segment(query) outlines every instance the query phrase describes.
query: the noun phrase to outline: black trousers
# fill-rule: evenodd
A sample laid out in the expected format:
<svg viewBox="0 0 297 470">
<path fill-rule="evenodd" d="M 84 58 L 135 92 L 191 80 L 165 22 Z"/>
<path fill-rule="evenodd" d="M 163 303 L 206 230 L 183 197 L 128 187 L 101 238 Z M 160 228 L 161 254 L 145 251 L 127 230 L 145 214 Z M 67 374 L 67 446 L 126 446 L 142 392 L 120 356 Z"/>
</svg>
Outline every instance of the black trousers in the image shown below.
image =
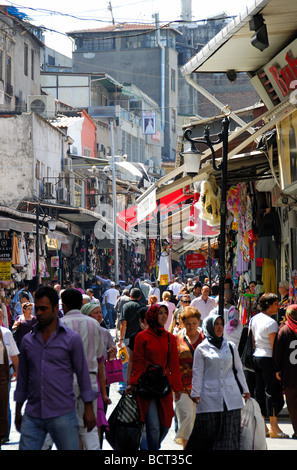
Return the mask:
<svg viewBox="0 0 297 470">
<path fill-rule="evenodd" d="M 284 406 L 284 400 L 280 381 L 276 377 L 274 368 L 272 358 L 268 357 L 259 357 L 253 356 L 253 363 L 255 368 L 256 380 L 255 398 L 257 401 L 261 409 L 262 415 L 266 418 L 274 415 L 277 416 Z"/>
</svg>

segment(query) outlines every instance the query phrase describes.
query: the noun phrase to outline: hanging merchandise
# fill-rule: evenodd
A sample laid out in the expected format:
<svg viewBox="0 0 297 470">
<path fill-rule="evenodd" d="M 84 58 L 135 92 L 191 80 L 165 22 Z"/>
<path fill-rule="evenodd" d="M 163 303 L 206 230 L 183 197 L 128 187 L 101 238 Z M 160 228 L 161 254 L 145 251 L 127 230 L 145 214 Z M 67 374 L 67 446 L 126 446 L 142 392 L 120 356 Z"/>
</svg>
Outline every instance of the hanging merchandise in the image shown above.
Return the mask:
<svg viewBox="0 0 297 470">
<path fill-rule="evenodd" d="M 192 235 L 198 238 L 211 238 L 215 237 L 219 235 L 219 229 L 214 227 L 201 217 L 201 212 L 199 208 L 199 205 L 201 197 L 197 187 L 195 189 L 192 206 L 190 211 L 190 215 L 187 224 L 183 231 L 187 234 Z"/>
<path fill-rule="evenodd" d="M 18 238 L 16 234 L 14 232 L 13 234 L 13 238 L 12 255 L 12 264 L 15 265 L 20 265 L 19 250 L 18 242 Z"/>
<path fill-rule="evenodd" d="M 158 277 L 159 285 L 168 285 L 172 277 L 171 257 L 166 246 L 166 248 L 162 248 L 161 254 L 159 262 L 159 273 Z"/>
<path fill-rule="evenodd" d="M 203 181 L 201 184 L 200 197 L 197 206 L 200 212 L 199 215 L 200 218 L 206 221 L 209 226 L 214 227 L 220 225 L 220 190 L 216 183 L 215 177 L 211 175 L 208 181 Z"/>
</svg>

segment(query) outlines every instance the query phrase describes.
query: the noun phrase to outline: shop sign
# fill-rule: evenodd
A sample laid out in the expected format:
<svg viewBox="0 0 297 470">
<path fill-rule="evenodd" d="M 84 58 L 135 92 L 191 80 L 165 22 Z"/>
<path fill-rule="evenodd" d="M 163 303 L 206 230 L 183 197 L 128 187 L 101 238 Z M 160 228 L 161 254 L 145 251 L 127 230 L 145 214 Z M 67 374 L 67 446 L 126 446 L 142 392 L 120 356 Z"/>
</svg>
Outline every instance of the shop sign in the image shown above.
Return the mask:
<svg viewBox="0 0 297 470">
<path fill-rule="evenodd" d="M 0 281 L 10 281 L 11 279 L 11 262 L 4 261 L 0 261 Z"/>
<path fill-rule="evenodd" d="M 186 259 L 186 265 L 189 269 L 193 269 L 202 268 L 206 266 L 206 262 L 205 258 L 202 254 L 198 253 L 193 253 L 189 255 L 188 255 Z"/>
<path fill-rule="evenodd" d="M 11 240 L 10 238 L 8 239 L 1 239 L 0 242 L 0 261 L 8 261 L 12 259 L 12 247 Z"/>
<path fill-rule="evenodd" d="M 284 49 L 269 62 L 258 71 L 256 75 L 251 81 L 254 86 L 269 109 L 288 98 L 290 94 L 296 103 L 296 92 L 293 91 L 297 88 L 297 38 L 291 44 Z"/>
<path fill-rule="evenodd" d="M 143 220 L 151 213 L 156 209 L 156 189 L 155 189 L 149 193 L 142 201 L 137 204 L 137 221 L 139 222 Z"/>
</svg>

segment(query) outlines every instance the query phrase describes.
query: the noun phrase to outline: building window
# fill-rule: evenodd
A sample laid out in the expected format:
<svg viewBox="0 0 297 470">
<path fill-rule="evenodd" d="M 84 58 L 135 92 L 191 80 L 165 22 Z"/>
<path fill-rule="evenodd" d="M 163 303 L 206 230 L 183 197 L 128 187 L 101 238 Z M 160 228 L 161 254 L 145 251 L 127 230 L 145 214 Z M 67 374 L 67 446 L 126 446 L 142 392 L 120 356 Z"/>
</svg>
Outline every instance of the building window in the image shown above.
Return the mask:
<svg viewBox="0 0 297 470">
<path fill-rule="evenodd" d="M 172 109 L 171 112 L 171 128 L 173 132 L 176 132 L 176 113 L 175 109 Z"/>
<path fill-rule="evenodd" d="M 176 73 L 174 69 L 171 69 L 171 89 L 172 91 L 176 91 Z"/>
<path fill-rule="evenodd" d="M 31 53 L 31 79 L 34 80 L 34 51 L 32 48 Z"/>
<path fill-rule="evenodd" d="M 11 57 L 7 55 L 6 58 L 6 93 L 11 96 L 13 95 L 13 87 L 11 81 L 12 83 L 12 62 Z"/>
<path fill-rule="evenodd" d="M 26 44 L 24 44 L 24 73 L 27 77 L 28 75 L 28 45 Z"/>
<path fill-rule="evenodd" d="M 99 37 L 95 38 L 85 38 L 81 37 L 81 38 L 76 39 L 76 51 L 78 52 L 99 51 L 114 50 L 115 48 L 115 38 L 108 38 L 104 39 L 104 37 L 100 38 Z"/>
</svg>

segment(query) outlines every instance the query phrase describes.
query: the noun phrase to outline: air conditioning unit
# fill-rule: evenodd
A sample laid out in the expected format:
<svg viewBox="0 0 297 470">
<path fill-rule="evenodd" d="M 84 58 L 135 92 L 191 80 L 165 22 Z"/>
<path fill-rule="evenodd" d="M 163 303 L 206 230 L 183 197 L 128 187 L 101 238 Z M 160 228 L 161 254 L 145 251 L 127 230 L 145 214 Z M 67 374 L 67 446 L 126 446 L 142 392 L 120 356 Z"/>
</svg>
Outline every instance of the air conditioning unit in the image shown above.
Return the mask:
<svg viewBox="0 0 297 470">
<path fill-rule="evenodd" d="M 50 119 L 55 117 L 56 113 L 56 102 L 55 98 L 51 95 L 29 95 L 27 102 L 27 112 L 35 112 L 37 113 L 46 119 Z"/>
<path fill-rule="evenodd" d="M 55 193 L 54 184 L 50 182 L 45 182 L 44 185 L 44 199 L 55 199 Z"/>
<path fill-rule="evenodd" d="M 62 186 L 63 187 L 59 187 L 58 190 L 57 202 L 60 203 L 67 203 L 68 197 L 68 193 L 67 188 Z"/>
</svg>

